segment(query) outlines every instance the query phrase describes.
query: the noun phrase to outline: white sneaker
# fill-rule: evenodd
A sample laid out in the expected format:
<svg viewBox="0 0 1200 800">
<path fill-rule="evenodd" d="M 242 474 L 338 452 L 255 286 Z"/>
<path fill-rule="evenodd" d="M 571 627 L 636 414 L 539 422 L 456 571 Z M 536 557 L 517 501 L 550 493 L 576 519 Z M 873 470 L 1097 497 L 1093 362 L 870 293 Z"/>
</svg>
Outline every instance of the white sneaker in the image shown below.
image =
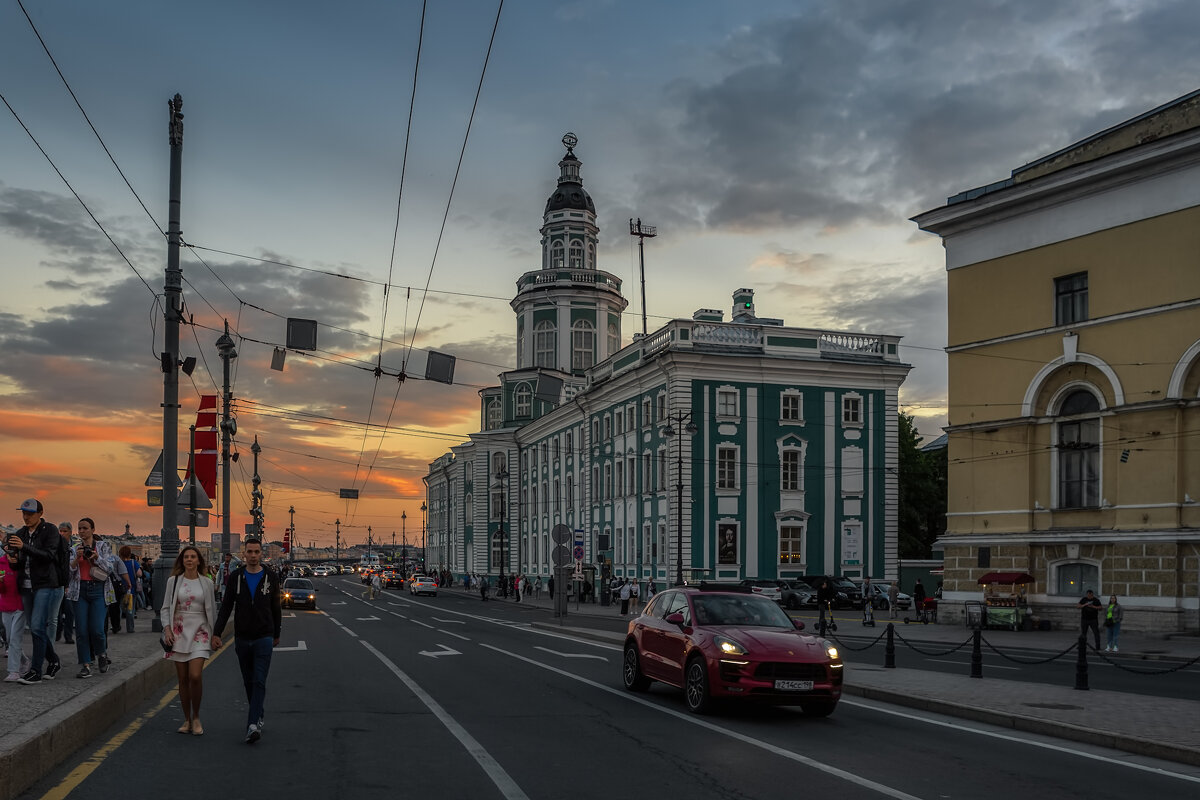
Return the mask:
<svg viewBox="0 0 1200 800">
<path fill-rule="evenodd" d="M 3 682 L 18 682 L 20 678 L 20 674 L 15 672 L 9 672 Z"/>
<path fill-rule="evenodd" d="M 1112 648 L 1112 652 L 1119 652 L 1119 648 L 1115 646 Z"/>
<path fill-rule="evenodd" d="M 1112 651 L 1112 647 L 1113 646 L 1109 645 L 1105 647 L 1105 652 L 1110 652 Z"/>
</svg>

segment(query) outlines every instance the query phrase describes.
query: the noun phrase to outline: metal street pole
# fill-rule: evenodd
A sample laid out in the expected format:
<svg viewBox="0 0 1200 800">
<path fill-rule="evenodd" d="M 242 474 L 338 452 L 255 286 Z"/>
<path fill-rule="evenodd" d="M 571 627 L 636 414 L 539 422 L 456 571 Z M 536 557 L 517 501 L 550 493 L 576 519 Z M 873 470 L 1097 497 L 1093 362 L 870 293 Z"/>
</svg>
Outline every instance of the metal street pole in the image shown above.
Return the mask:
<svg viewBox="0 0 1200 800">
<path fill-rule="evenodd" d="M 694 435 L 698 429 L 692 421 L 692 412 L 680 410 L 668 415 L 669 420 L 675 423 L 674 429 L 669 423 L 663 434 L 669 436 L 678 436 L 677 465 L 676 475 L 677 505 L 676 525 L 677 529 L 676 554 L 677 573 L 675 586 L 684 586 L 683 573 L 683 476 L 682 472 L 683 458 L 683 434 Z"/>
<path fill-rule="evenodd" d="M 406 511 L 402 509 L 402 537 L 404 544 L 404 548 L 402 556 L 402 573 L 406 567 L 407 553 L 406 526 Z"/>
<path fill-rule="evenodd" d="M 222 517 L 221 552 L 223 556 L 230 553 L 231 543 L 230 493 L 230 482 L 231 438 L 236 432 L 236 423 L 231 416 L 232 393 L 231 388 L 231 361 L 238 356 L 233 340 L 229 335 L 228 321 L 225 319 L 225 333 L 215 342 L 223 365 L 223 397 L 222 418 L 220 426 L 222 434 L 222 495 L 221 499 Z"/>
<path fill-rule="evenodd" d="M 294 515 L 295 511 L 294 506 L 290 505 L 288 510 L 289 516 L 289 557 L 293 553 L 296 546 L 296 532 L 294 522 Z M 294 556 L 290 559 L 294 561 Z"/>
<path fill-rule="evenodd" d="M 340 569 L 340 518 L 335 520 L 335 560 L 339 565 Z"/>
<path fill-rule="evenodd" d="M 163 522 L 160 535 L 160 555 L 155 564 L 155 578 L 152 583 L 154 607 L 160 609 L 168 577 L 179 549 L 177 495 L 169 477 L 177 477 L 178 442 L 179 330 L 182 317 L 182 271 L 178 263 L 181 238 L 180 214 L 183 130 L 182 97 L 177 93 L 169 102 L 169 133 L 170 155 L 168 245 L 164 289 L 164 351 L 161 355 L 161 368 L 164 374 L 163 425 Z M 161 623 L 156 615 L 152 615 L 152 630 L 161 631 Z"/>
<path fill-rule="evenodd" d="M 188 485 L 188 514 L 189 544 L 195 547 L 196 509 L 195 486 L 196 486 L 194 457 L 195 451 L 195 439 L 196 425 L 189 425 L 189 457 L 188 462 L 189 466 Z"/>
<path fill-rule="evenodd" d="M 428 575 L 428 558 L 426 552 L 426 518 L 427 506 L 425 502 L 423 501 L 420 509 L 422 513 L 422 525 L 421 529 L 422 545 L 422 556 L 425 566 L 425 571 Z"/>
</svg>

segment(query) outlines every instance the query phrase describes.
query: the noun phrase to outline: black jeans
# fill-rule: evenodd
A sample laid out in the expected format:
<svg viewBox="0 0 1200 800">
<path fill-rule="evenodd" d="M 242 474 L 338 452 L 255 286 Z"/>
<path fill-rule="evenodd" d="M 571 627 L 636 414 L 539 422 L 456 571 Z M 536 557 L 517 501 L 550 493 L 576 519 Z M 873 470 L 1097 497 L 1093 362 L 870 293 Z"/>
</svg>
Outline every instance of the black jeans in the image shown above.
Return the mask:
<svg viewBox="0 0 1200 800">
<path fill-rule="evenodd" d="M 1100 650 L 1100 636 L 1097 619 L 1085 620 L 1081 622 L 1081 636 L 1086 639 L 1087 632 L 1090 628 L 1092 632 L 1096 649 Z"/>
</svg>

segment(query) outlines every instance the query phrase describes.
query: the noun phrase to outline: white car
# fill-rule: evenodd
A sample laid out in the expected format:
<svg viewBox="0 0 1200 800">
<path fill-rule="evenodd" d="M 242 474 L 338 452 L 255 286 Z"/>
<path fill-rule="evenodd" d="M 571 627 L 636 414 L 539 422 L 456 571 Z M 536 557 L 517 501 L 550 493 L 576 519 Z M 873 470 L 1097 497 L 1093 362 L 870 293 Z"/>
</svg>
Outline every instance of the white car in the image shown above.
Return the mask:
<svg viewBox="0 0 1200 800">
<path fill-rule="evenodd" d="M 411 595 L 415 595 L 428 594 L 433 596 L 437 596 L 437 586 L 433 578 L 426 576 L 414 576 L 409 579 L 409 590 Z"/>
<path fill-rule="evenodd" d="M 322 565 L 313 568 L 313 577 L 328 577 L 331 573 L 329 567 Z"/>
</svg>

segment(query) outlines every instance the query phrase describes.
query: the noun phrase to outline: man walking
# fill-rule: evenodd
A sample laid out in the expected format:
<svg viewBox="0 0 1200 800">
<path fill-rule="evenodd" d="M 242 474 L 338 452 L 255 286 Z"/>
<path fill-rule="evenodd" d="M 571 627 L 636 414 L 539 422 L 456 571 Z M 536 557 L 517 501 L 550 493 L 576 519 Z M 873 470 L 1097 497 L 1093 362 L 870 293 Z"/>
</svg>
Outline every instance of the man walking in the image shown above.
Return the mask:
<svg viewBox="0 0 1200 800">
<path fill-rule="evenodd" d="M 213 644 L 217 649 L 221 647 L 220 633 L 224 630 L 230 615 L 234 615 L 235 646 L 248 702 L 248 725 L 245 741 L 252 744 L 260 739 L 263 727 L 266 684 L 273 650 L 279 643 L 282 616 L 280 582 L 276 574 L 262 565 L 262 545 L 259 539 L 250 536 L 244 543 L 245 563 L 231 573 L 214 628 Z"/>
<path fill-rule="evenodd" d="M 1100 650 L 1100 636 L 1098 626 L 1098 617 L 1102 604 L 1091 589 L 1088 589 L 1084 597 L 1079 601 L 1078 606 L 1081 610 L 1081 639 L 1086 640 L 1087 632 L 1090 628 L 1093 635 L 1096 651 Z"/>
<path fill-rule="evenodd" d="M 18 680 L 23 685 L 36 685 L 44 678 L 53 679 L 62 666 L 53 646 L 59 611 L 63 597 L 66 580 L 66 550 L 63 539 L 54 525 L 43 519 L 44 508 L 40 501 L 30 497 L 17 509 L 22 512 L 24 527 L 8 537 L 8 547 L 20 557 L 25 574 L 29 577 L 32 595 L 29 616 L 29 623 L 33 643 L 30 669 Z M 43 662 L 47 668 L 43 676 Z"/>
</svg>

